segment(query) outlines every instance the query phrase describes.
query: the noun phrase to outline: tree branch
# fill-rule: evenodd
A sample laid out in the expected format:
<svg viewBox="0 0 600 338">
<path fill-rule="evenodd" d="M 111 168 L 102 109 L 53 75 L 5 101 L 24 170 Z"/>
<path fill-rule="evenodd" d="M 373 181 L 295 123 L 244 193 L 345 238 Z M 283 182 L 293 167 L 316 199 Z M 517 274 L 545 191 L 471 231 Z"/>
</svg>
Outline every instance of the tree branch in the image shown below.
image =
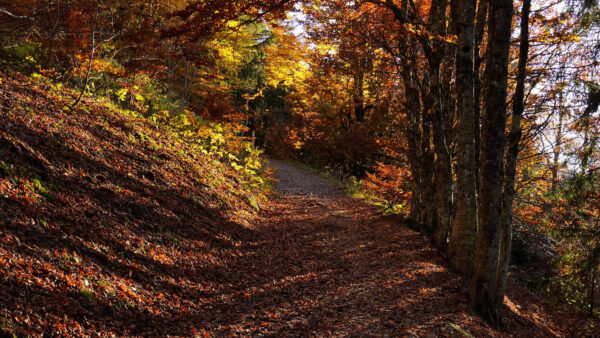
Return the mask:
<svg viewBox="0 0 600 338">
<path fill-rule="evenodd" d="M 3 8 L 0 8 L 0 13 L 7 15 L 15 19 L 28 20 L 34 21 L 33 20 L 33 18 L 26 16 L 17 15 Z"/>
</svg>

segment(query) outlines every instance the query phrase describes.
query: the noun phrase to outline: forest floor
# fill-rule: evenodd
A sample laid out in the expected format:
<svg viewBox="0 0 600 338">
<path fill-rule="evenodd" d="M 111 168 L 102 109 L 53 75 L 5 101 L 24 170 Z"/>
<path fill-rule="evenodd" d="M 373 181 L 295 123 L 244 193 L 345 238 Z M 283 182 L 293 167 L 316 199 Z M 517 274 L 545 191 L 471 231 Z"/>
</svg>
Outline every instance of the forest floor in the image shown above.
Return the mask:
<svg viewBox="0 0 600 338">
<path fill-rule="evenodd" d="M 304 169 L 279 161 L 270 161 L 276 172 L 275 189 L 257 216 L 248 212 L 234 217 L 223 210 L 250 208 L 234 175 L 206 158 L 195 158 L 185 144 L 144 119 L 127 115 L 91 101 L 82 102 L 76 110 L 64 109 L 73 99 L 47 85 L 22 75 L 0 73 L 0 336 L 205 336 L 244 335 L 299 336 L 517 336 L 592 336 L 591 329 L 571 313 L 563 313 L 534 293 L 511 283 L 504 311 L 505 327 L 501 332 L 491 328 L 469 309 L 466 280 L 448 270 L 426 237 L 406 227 L 397 217 L 384 216 L 374 207 L 346 196 L 337 188 Z"/>
</svg>

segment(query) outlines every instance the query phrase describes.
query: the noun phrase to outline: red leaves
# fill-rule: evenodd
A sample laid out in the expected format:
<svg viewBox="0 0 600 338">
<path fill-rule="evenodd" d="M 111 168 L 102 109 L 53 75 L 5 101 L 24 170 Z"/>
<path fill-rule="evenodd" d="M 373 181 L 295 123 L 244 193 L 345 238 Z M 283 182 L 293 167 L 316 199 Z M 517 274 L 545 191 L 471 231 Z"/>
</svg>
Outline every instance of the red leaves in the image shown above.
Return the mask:
<svg viewBox="0 0 600 338">
<path fill-rule="evenodd" d="M 371 193 L 382 199 L 392 207 L 398 204 L 402 204 L 404 205 L 408 203 L 412 194 L 410 185 L 411 183 L 410 171 L 405 167 L 400 167 L 392 165 L 388 165 L 381 163 L 377 163 L 374 174 L 368 173 L 365 179 L 361 182 L 364 188 Z"/>
</svg>

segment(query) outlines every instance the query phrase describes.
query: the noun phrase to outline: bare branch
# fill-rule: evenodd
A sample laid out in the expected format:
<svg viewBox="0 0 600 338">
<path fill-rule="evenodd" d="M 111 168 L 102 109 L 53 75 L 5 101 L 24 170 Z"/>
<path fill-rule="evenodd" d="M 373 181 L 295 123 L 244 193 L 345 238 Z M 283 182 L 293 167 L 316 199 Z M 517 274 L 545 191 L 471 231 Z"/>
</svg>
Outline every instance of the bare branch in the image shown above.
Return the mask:
<svg viewBox="0 0 600 338">
<path fill-rule="evenodd" d="M 33 20 L 33 18 L 26 16 L 17 15 L 3 8 L 0 8 L 0 13 L 7 15 L 15 19 L 28 20 L 34 21 Z"/>
</svg>

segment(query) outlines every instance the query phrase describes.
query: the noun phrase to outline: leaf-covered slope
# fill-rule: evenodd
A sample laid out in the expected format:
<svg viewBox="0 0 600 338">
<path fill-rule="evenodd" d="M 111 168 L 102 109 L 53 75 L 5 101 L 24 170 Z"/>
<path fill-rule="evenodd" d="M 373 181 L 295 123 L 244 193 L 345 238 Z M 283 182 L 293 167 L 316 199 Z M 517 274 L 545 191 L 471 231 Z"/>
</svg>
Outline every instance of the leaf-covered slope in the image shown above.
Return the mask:
<svg viewBox="0 0 600 338">
<path fill-rule="evenodd" d="M 253 230 L 246 220 L 251 213 L 250 201 L 255 201 L 252 189 L 242 184 L 231 167 L 209 156 L 195 153 L 185 142 L 172 133 L 142 118 L 130 116 L 106 104 L 84 102 L 74 110 L 67 109 L 73 94 L 49 83 L 17 74 L 0 72 L 0 310 L 0 332 L 27 334 L 118 334 L 143 333 L 142 328 L 160 333 L 160 324 L 152 320 L 157 313 L 170 316 L 192 311 L 197 304 L 190 303 L 190 299 L 199 299 L 207 289 L 217 288 L 230 277 L 224 261 L 239 254 L 234 239 Z M 180 331 L 170 334 L 185 334 L 189 331 L 184 324 Z"/>
</svg>

